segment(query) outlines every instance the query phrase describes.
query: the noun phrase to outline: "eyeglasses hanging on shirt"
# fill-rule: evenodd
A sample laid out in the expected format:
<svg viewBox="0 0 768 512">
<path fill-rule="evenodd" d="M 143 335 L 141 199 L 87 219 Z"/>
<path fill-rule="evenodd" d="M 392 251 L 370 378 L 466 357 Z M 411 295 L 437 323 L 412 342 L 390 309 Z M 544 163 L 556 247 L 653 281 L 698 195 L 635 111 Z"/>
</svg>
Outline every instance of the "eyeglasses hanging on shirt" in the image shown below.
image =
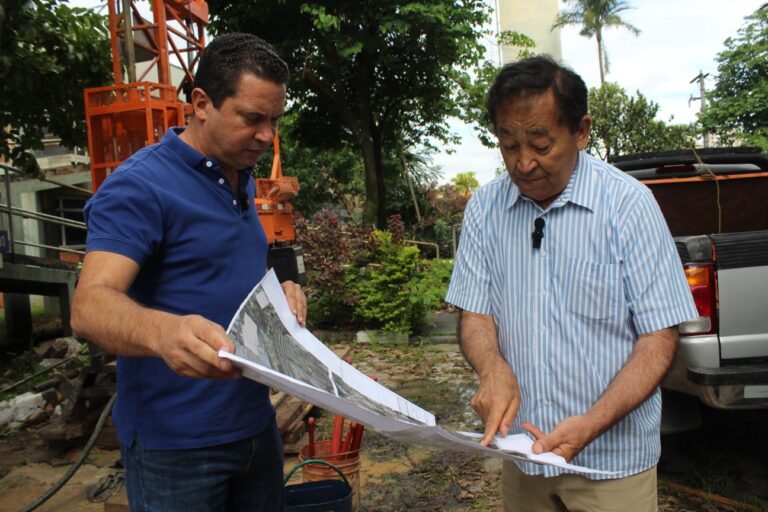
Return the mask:
<svg viewBox="0 0 768 512">
<path fill-rule="evenodd" d="M 544 233 L 545 221 L 543 217 L 539 217 L 534 220 L 534 230 L 531 235 L 532 237 L 532 244 L 533 249 L 540 249 L 542 240 L 544 237 Z"/>
</svg>

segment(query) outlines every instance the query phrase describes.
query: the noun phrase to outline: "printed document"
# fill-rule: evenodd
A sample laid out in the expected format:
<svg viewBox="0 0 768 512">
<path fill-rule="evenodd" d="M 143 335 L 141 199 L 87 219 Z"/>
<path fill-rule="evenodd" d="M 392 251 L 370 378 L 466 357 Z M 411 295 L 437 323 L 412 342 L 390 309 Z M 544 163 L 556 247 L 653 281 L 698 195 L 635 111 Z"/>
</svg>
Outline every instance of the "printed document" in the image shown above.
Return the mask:
<svg viewBox="0 0 768 512">
<path fill-rule="evenodd" d="M 570 464 L 554 453 L 534 454 L 531 450 L 533 442 L 527 435 L 497 436 L 492 446 L 484 447 L 479 444 L 483 434 L 451 431 L 437 425 L 434 415 L 370 378 L 339 358 L 335 353 L 298 323 L 289 308 L 281 287 L 273 271 L 270 271 L 243 302 L 226 330 L 236 347 L 235 354 L 220 351 L 219 356 L 230 360 L 242 370 L 244 376 L 362 424 L 398 441 L 428 445 L 441 448 L 557 466 L 575 473 L 590 474 L 609 473 Z"/>
</svg>

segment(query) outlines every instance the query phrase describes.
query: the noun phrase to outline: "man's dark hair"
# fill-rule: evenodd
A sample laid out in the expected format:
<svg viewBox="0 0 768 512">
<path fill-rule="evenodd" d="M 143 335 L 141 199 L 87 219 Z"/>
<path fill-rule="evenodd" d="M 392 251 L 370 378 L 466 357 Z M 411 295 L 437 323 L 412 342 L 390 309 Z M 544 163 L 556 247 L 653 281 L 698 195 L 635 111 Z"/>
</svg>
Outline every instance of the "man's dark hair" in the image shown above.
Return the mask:
<svg viewBox="0 0 768 512">
<path fill-rule="evenodd" d="M 255 35 L 243 33 L 228 33 L 215 38 L 205 48 L 196 72 L 193 88 L 201 88 L 211 99 L 214 107 L 218 108 L 224 100 L 234 95 L 240 78 L 243 73 L 250 73 L 259 78 L 278 84 L 286 84 L 290 76 L 288 67 L 271 45 Z"/>
<path fill-rule="evenodd" d="M 491 124 L 496 128 L 496 118 L 497 112 L 505 102 L 516 99 L 524 99 L 532 95 L 542 94 L 551 89 L 554 95 L 559 114 L 558 120 L 575 134 L 581 126 L 581 121 L 588 111 L 587 88 L 581 77 L 569 68 L 558 64 L 550 56 L 540 55 L 508 64 L 501 69 L 490 88 L 486 98 L 486 106 Z"/>
</svg>

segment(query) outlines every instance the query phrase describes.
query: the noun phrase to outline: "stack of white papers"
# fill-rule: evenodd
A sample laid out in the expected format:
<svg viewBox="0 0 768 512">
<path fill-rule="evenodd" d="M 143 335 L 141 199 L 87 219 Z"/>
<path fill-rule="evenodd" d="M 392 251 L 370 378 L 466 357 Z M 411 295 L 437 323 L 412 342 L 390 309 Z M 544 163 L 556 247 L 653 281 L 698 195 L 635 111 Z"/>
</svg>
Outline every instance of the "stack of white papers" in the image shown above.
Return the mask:
<svg viewBox="0 0 768 512">
<path fill-rule="evenodd" d="M 371 379 L 342 360 L 304 327 L 300 326 L 289 308 L 281 287 L 274 273 L 270 271 L 243 302 L 226 331 L 236 346 L 236 354 L 220 351 L 219 356 L 230 360 L 243 371 L 244 376 L 362 424 L 398 441 L 409 442 L 509 459 L 516 459 L 557 466 L 575 473 L 609 473 L 570 464 L 553 453 L 535 454 L 531 451 L 533 440 L 523 434 L 495 438 L 493 446 L 485 447 L 479 444 L 483 434 L 449 431 L 435 424 L 435 416 Z"/>
</svg>

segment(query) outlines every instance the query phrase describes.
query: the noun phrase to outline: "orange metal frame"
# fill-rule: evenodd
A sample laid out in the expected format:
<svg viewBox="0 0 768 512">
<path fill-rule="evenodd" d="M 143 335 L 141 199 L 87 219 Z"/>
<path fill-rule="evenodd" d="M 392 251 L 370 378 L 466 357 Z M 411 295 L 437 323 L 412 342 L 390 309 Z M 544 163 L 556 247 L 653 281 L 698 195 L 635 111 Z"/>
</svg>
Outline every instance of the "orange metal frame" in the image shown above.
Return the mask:
<svg viewBox="0 0 768 512">
<path fill-rule="evenodd" d="M 87 89 L 85 93 L 86 116 L 91 164 L 92 190 L 95 192 L 107 176 L 121 163 L 137 150 L 158 141 L 170 126 L 183 124 L 182 102 L 167 97 L 175 95 L 174 86 L 147 82 L 133 83 Z"/>
<path fill-rule="evenodd" d="M 193 84 L 195 70 L 205 46 L 205 28 L 208 18 L 208 4 L 202 0 L 151 0 L 153 22 L 146 20 L 137 7 L 138 0 L 129 0 L 130 33 L 126 33 L 126 12 L 121 10 L 123 0 L 108 0 L 110 37 L 115 85 L 84 90 L 89 149 L 91 161 L 92 191 L 96 191 L 109 174 L 138 149 L 158 142 L 170 127 L 184 125 L 192 109 L 178 97 Z M 283 177 L 280 158 L 279 139 L 275 134 L 275 153 L 271 178 L 256 180 L 256 205 L 260 220 L 270 243 L 292 242 L 295 238 L 291 203 L 287 202 L 299 191 L 297 178 Z M 124 68 L 128 63 L 120 51 L 129 47 L 128 40 L 142 55 L 142 61 L 149 61 L 148 67 L 136 82 L 125 83 Z M 184 80 L 174 87 L 170 74 L 171 59 L 184 70 Z M 158 78 L 157 84 L 144 80 L 154 68 Z"/>
<path fill-rule="evenodd" d="M 643 179 L 641 181 L 646 184 L 663 184 L 687 182 L 710 181 L 723 181 L 744 179 L 768 177 L 768 172 L 754 172 L 756 173 L 734 174 L 718 174 L 714 175 L 706 174 L 691 177 L 677 178 L 665 178 Z"/>
<path fill-rule="evenodd" d="M 115 85 L 84 90 L 89 150 L 91 162 L 92 190 L 95 192 L 107 176 L 123 161 L 140 148 L 158 142 L 168 128 L 175 125 L 183 125 L 186 106 L 179 98 L 180 92 L 192 84 L 194 70 L 202 54 L 205 43 L 204 34 L 208 16 L 208 6 L 204 0 L 152 0 L 151 5 L 154 22 L 147 21 L 139 11 L 136 0 L 130 0 L 129 5 L 131 31 L 130 38 L 134 45 L 149 56 L 149 65 L 137 82 L 125 83 L 124 68 L 127 64 L 121 53 L 121 48 L 127 48 L 125 27 L 126 13 L 118 8 L 124 4 L 118 0 L 108 0 L 108 4 L 113 70 Z M 170 56 L 184 71 L 185 77 L 178 86 L 173 86 L 170 74 Z M 159 82 L 154 83 L 144 80 L 154 68 Z"/>
<path fill-rule="evenodd" d="M 295 234 L 292 215 L 293 211 L 292 205 L 288 201 L 294 197 L 299 190 L 299 183 L 296 177 L 283 177 L 280 153 L 279 135 L 276 134 L 273 141 L 274 155 L 270 179 L 257 179 L 255 202 L 259 217 L 270 244 L 278 242 L 287 242 L 295 240 Z"/>
</svg>

